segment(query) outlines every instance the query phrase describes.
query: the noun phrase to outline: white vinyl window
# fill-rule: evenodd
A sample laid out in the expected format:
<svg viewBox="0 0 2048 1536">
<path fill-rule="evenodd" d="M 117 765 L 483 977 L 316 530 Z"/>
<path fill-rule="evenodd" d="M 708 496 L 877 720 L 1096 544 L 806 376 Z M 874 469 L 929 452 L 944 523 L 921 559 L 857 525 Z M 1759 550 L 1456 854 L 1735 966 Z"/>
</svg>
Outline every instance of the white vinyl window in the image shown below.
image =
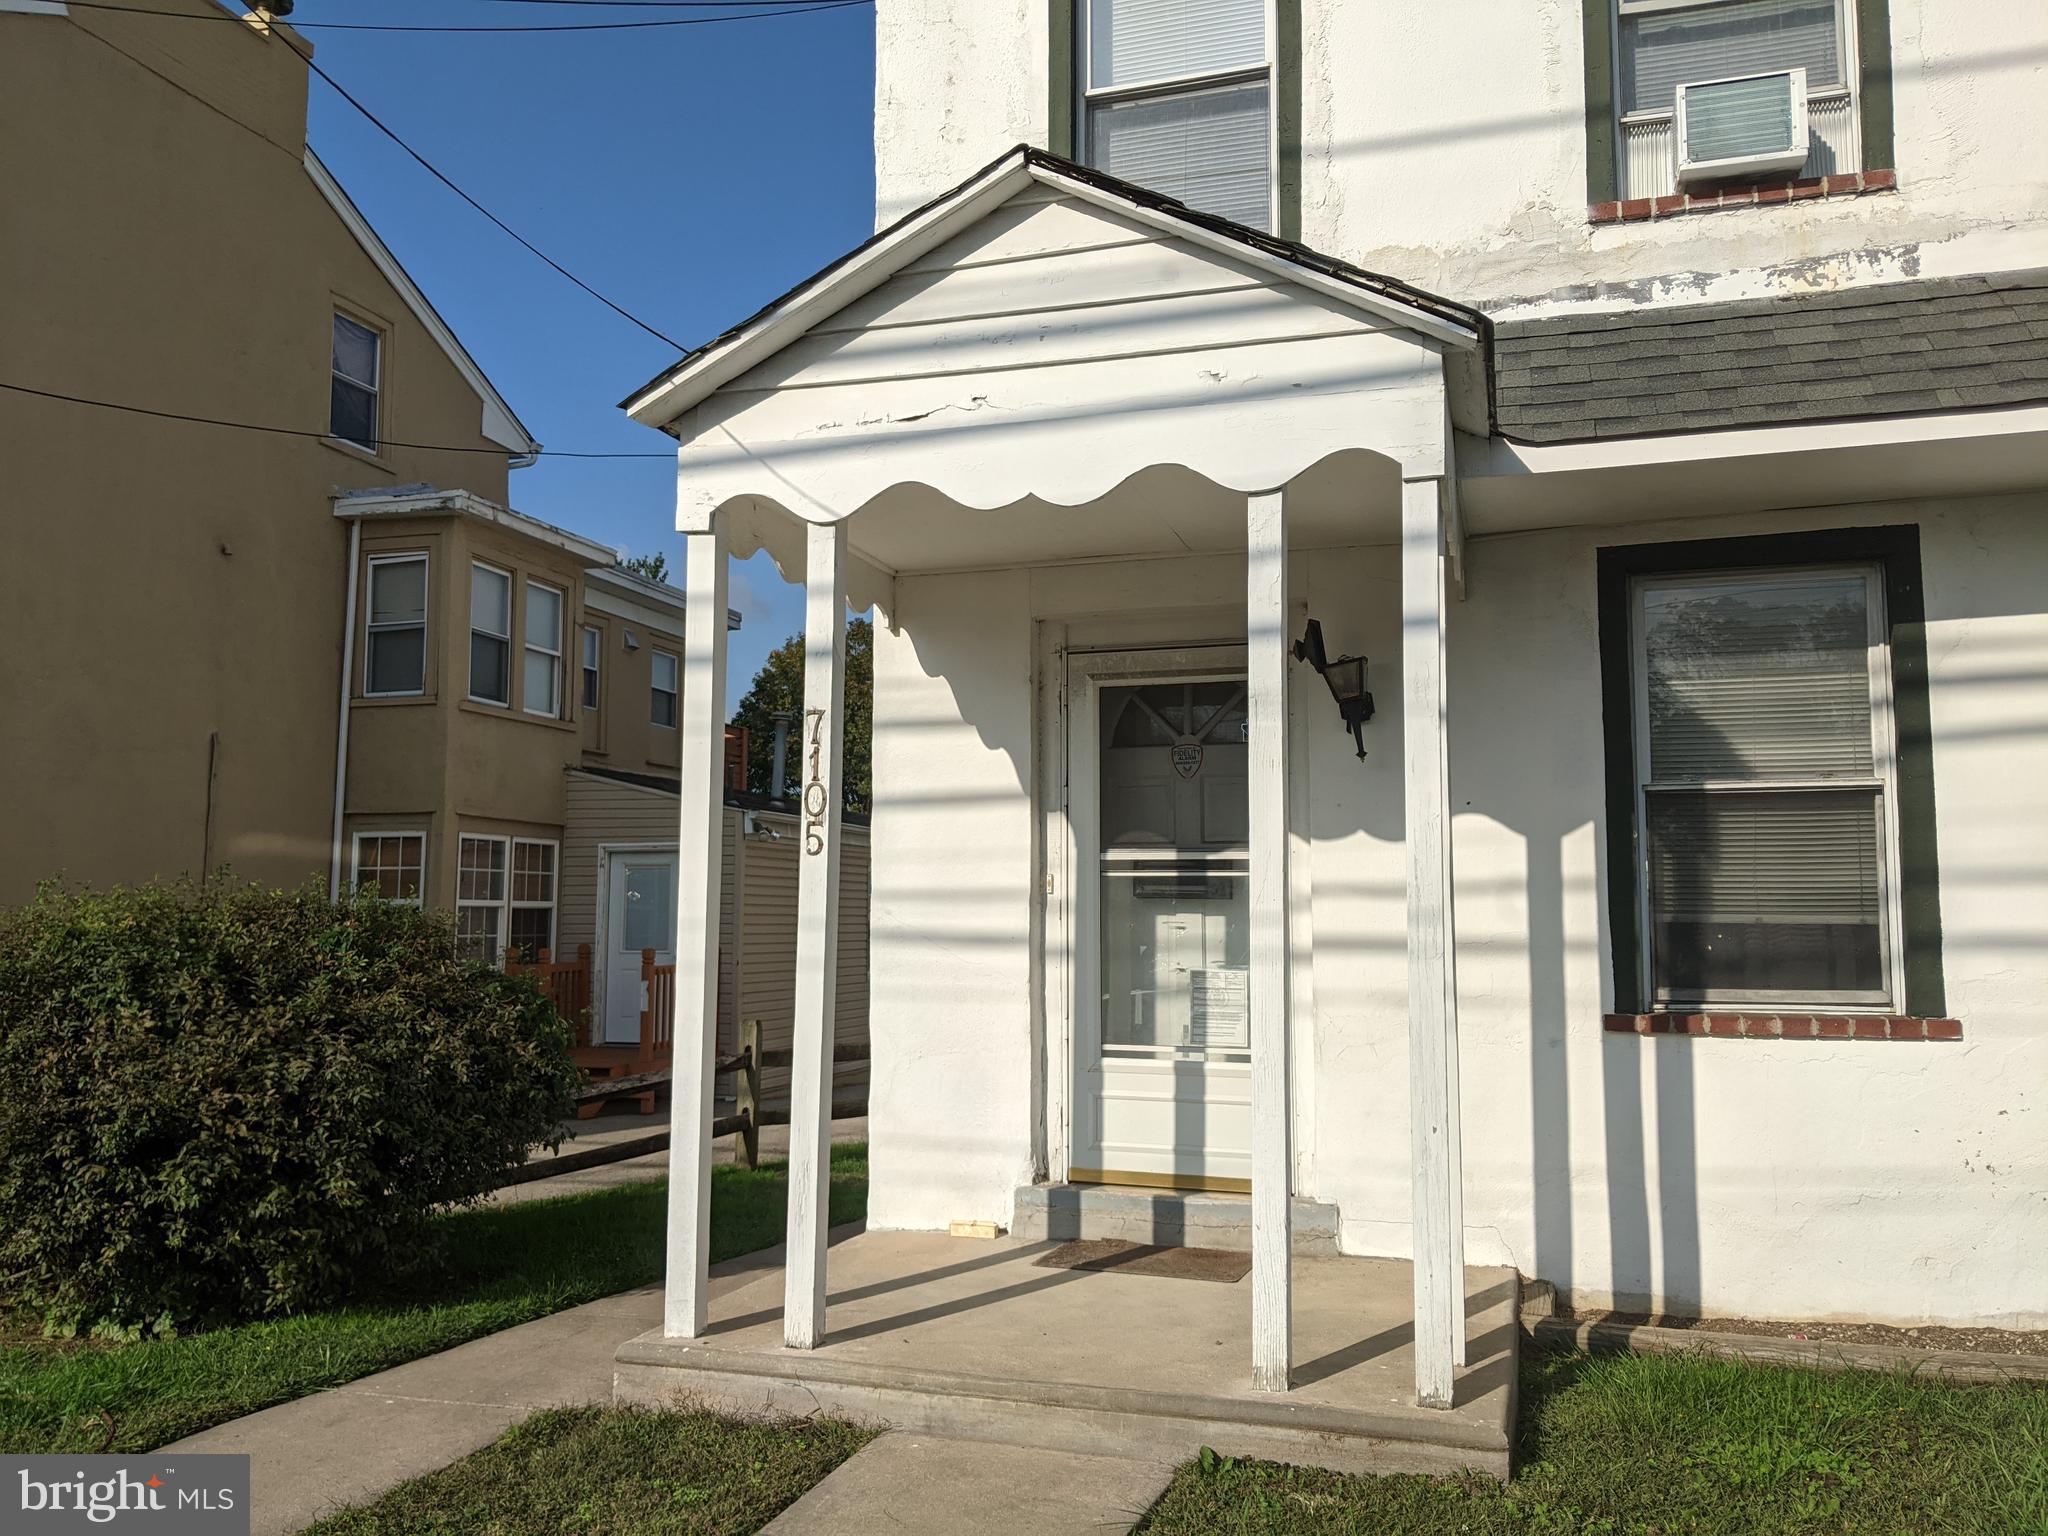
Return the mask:
<svg viewBox="0 0 2048 1536">
<path fill-rule="evenodd" d="M 337 312 L 332 317 L 331 389 L 330 435 L 375 453 L 378 449 L 378 408 L 380 384 L 381 338 L 377 332 Z"/>
<path fill-rule="evenodd" d="M 457 893 L 457 951 L 469 958 L 497 964 L 503 953 L 507 891 L 507 838 L 465 834 L 460 838 Z"/>
<path fill-rule="evenodd" d="M 368 563 L 368 594 L 366 628 L 364 692 L 367 696 L 384 697 L 423 694 L 425 678 L 428 557 L 423 554 L 372 556 Z"/>
<path fill-rule="evenodd" d="M 509 573 L 477 563 L 472 568 L 470 627 L 470 669 L 468 696 L 473 700 L 499 705 L 510 704 L 511 596 L 512 579 Z"/>
<path fill-rule="evenodd" d="M 1268 0 L 1082 0 L 1077 8 L 1078 142 L 1085 163 L 1209 213 L 1261 230 L 1274 229 L 1273 75 Z"/>
<path fill-rule="evenodd" d="M 1854 97 L 1856 45 L 1853 9 L 1847 0 L 1616 0 L 1615 59 L 1621 197 L 1638 198 L 1666 195 L 1676 190 L 1678 163 L 1674 115 L 1678 86 L 1804 69 L 1810 156 L 1797 175 L 1811 177 L 1860 169 L 1860 129 Z"/>
<path fill-rule="evenodd" d="M 563 634 L 563 595 L 561 590 L 528 580 L 525 584 L 525 617 L 523 689 L 523 708 L 526 713 L 554 718 L 560 717 Z"/>
<path fill-rule="evenodd" d="M 584 626 L 581 631 L 581 699 L 584 710 L 595 712 L 599 707 L 601 692 L 601 677 L 600 668 L 603 631 L 593 626 Z"/>
<path fill-rule="evenodd" d="M 382 900 L 419 905 L 422 899 L 424 867 L 424 834 L 417 832 L 358 832 L 353 839 L 353 885 L 358 888 L 370 887 Z"/>
<path fill-rule="evenodd" d="M 1901 1001 L 1895 750 L 1889 654 L 1881 577 L 1876 568 L 1836 567 L 1639 579 L 1633 589 L 1632 639 L 1643 955 L 1653 1009 L 1724 1004 L 1886 1011 Z"/>
<path fill-rule="evenodd" d="M 555 940 L 557 844 L 553 841 L 513 839 L 507 934 L 511 948 L 529 962 L 536 960 L 542 951 L 553 950 Z"/>
<path fill-rule="evenodd" d="M 678 658 L 670 653 L 654 649 L 651 653 L 651 686 L 650 719 L 655 726 L 673 728 L 677 725 L 678 705 Z"/>
</svg>

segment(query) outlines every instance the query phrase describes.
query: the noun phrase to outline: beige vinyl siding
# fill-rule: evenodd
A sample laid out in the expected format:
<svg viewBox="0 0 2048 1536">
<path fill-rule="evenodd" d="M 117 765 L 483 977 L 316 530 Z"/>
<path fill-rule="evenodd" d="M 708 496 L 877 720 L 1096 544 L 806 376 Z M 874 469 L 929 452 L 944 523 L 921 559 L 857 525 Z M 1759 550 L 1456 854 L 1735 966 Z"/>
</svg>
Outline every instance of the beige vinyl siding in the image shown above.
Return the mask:
<svg viewBox="0 0 2048 1536">
<path fill-rule="evenodd" d="M 789 1049 L 793 1042 L 795 935 L 800 838 L 794 816 L 760 812 L 756 837 L 741 840 L 741 811 L 726 809 L 722 853 L 720 1052 L 736 1050 L 739 1018 L 760 1019 L 766 1049 Z M 676 842 L 677 796 L 573 770 L 567 776 L 567 812 L 562 844 L 558 931 L 562 952 L 572 955 L 579 943 L 595 943 L 598 902 L 598 851 L 600 844 L 668 844 Z M 835 1040 L 843 1047 L 867 1046 L 869 1018 L 869 840 L 867 828 L 848 826 L 842 844 Z M 867 1062 L 838 1062 L 834 1074 L 834 1098 L 865 1096 Z M 764 1074 L 763 1099 L 779 1106 L 787 1101 L 789 1069 L 778 1067 Z M 720 1097 L 729 1096 L 731 1084 L 720 1081 Z M 736 904 L 744 915 L 736 930 Z"/>
<path fill-rule="evenodd" d="M 764 1050 L 789 1049 L 793 1042 L 795 936 L 800 841 L 796 817 L 762 812 L 756 822 L 781 834 L 778 840 L 758 836 L 746 844 L 741 1016 L 762 1021 Z M 868 1040 L 868 953 L 869 841 L 867 828 L 847 826 L 842 839 L 835 1039 L 839 1045 L 865 1047 Z M 864 1097 L 868 1081 L 866 1061 L 835 1063 L 832 1095 L 837 1099 Z M 787 1101 L 789 1070 L 777 1067 L 763 1074 L 763 1100 L 776 1105 Z"/>
<path fill-rule="evenodd" d="M 562 842 L 557 917 L 558 948 L 563 955 L 574 955 L 579 944 L 596 944 L 597 906 L 604 896 L 599 887 L 599 847 L 618 844 L 675 845 L 678 831 L 678 799 L 674 794 L 573 771 L 567 774 L 566 816 Z M 724 817 L 720 924 L 719 1041 L 721 1053 L 737 1048 L 737 1016 L 731 958 L 735 952 L 734 866 L 740 814 L 728 808 Z M 594 954 L 594 965 L 603 966 L 603 956 Z"/>
</svg>

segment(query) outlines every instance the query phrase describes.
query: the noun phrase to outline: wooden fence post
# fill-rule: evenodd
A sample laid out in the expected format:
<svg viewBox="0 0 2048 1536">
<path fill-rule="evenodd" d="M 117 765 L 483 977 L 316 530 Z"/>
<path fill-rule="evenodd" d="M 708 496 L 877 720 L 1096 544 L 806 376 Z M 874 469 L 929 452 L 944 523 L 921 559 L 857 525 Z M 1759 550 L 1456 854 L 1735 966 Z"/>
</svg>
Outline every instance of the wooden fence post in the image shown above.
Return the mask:
<svg viewBox="0 0 2048 1536">
<path fill-rule="evenodd" d="M 759 1155 L 761 1060 L 761 1021 L 749 1018 L 741 1025 L 740 1046 L 741 1063 L 736 1072 L 736 1111 L 743 1123 L 739 1132 L 741 1159 L 748 1169 L 757 1168 Z"/>
</svg>

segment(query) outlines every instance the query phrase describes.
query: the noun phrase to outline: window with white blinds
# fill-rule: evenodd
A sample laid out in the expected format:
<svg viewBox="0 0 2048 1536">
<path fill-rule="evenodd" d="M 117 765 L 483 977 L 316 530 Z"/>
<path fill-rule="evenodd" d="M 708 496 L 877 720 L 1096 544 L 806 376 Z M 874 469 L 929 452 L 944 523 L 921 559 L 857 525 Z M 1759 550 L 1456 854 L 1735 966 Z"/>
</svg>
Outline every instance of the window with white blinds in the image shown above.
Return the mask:
<svg viewBox="0 0 2048 1536">
<path fill-rule="evenodd" d="M 1804 67 L 1810 92 L 1841 87 L 1843 80 L 1839 0 L 1720 0 L 1680 7 L 1630 5 L 1624 0 L 1619 29 L 1620 97 L 1624 114 L 1671 111 L 1678 85 Z"/>
<path fill-rule="evenodd" d="M 1081 0 L 1085 39 L 1077 51 L 1084 116 L 1079 126 L 1084 158 L 1093 166 L 1199 209 L 1263 230 L 1271 229 L 1273 188 L 1271 55 L 1267 22 L 1268 0 Z"/>
<path fill-rule="evenodd" d="M 1889 669 L 1878 571 L 1846 568 L 1648 579 L 1634 587 L 1635 711 L 1647 972 L 1655 1007 L 1725 1003 L 1889 1008 L 1897 998 L 1897 920 L 1889 862 L 1895 794 Z"/>
</svg>

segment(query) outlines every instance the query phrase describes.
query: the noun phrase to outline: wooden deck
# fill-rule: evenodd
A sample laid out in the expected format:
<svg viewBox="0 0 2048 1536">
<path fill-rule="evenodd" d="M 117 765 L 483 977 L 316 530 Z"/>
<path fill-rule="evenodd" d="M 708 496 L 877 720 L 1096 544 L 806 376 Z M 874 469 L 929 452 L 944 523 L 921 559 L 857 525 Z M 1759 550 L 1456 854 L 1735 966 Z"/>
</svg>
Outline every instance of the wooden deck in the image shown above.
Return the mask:
<svg viewBox="0 0 2048 1536">
<path fill-rule="evenodd" d="M 575 1032 L 572 1059 L 593 1088 L 618 1079 L 632 1079 L 617 1095 L 599 1094 L 578 1098 L 578 1119 L 590 1119 L 604 1112 L 607 1107 L 631 1103 L 643 1116 L 655 1113 L 658 1082 L 649 1080 L 664 1076 L 672 1066 L 674 966 L 657 964 L 654 950 L 642 950 L 639 1040 L 636 1044 L 600 1043 L 592 1009 L 592 949 L 585 943 L 574 960 L 557 960 L 545 949 L 533 963 L 507 958 L 506 972 L 531 976 Z"/>
</svg>

